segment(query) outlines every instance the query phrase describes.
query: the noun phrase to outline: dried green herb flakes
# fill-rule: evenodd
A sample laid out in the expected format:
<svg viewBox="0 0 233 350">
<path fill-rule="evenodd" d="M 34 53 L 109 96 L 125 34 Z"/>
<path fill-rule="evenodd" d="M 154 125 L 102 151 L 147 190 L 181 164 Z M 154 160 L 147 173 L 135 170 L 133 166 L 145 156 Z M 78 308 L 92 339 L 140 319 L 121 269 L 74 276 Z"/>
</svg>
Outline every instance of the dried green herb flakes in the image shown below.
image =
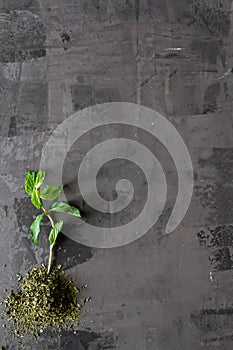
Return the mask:
<svg viewBox="0 0 233 350">
<path fill-rule="evenodd" d="M 81 313 L 81 308 L 86 300 L 78 302 L 78 294 L 80 293 L 80 289 L 75 286 L 73 280 L 62 271 L 61 273 L 55 268 L 52 269 L 49 276 L 45 267 L 38 268 L 34 268 L 27 273 L 25 277 L 20 280 L 20 291 L 10 293 L 6 301 L 7 314 L 14 324 L 17 335 L 34 334 L 38 334 L 42 332 L 47 328 L 51 326 L 55 326 L 61 329 L 63 328 L 68 329 L 79 325 L 82 314 Z"/>
</svg>

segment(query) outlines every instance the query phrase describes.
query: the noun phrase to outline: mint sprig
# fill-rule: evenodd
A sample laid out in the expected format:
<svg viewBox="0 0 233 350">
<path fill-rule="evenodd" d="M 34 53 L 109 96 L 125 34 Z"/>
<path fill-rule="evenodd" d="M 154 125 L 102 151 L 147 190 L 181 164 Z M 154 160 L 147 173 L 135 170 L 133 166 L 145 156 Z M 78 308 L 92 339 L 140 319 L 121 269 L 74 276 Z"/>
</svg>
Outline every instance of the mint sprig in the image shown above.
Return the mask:
<svg viewBox="0 0 233 350">
<path fill-rule="evenodd" d="M 59 212 L 64 213 L 75 216 L 81 218 L 80 211 L 76 207 L 72 206 L 67 203 L 63 202 L 56 202 L 52 204 L 49 210 L 45 208 L 43 204 L 43 200 L 50 201 L 57 199 L 60 195 L 62 191 L 63 186 L 50 185 L 41 190 L 41 186 L 43 185 L 45 178 L 45 172 L 40 169 L 37 173 L 32 171 L 26 172 L 25 177 L 25 181 L 24 188 L 27 194 L 31 196 L 31 201 L 34 206 L 38 209 L 42 210 L 42 213 L 37 216 L 32 223 L 30 227 L 30 233 L 32 237 L 34 244 L 38 244 L 38 239 L 40 231 L 40 226 L 42 219 L 46 216 L 49 220 L 52 228 L 49 235 L 50 251 L 48 269 L 48 275 L 50 271 L 52 263 L 52 256 L 53 248 L 56 242 L 58 236 L 62 229 L 63 224 L 62 220 L 55 223 L 51 215 L 51 212 Z"/>
</svg>

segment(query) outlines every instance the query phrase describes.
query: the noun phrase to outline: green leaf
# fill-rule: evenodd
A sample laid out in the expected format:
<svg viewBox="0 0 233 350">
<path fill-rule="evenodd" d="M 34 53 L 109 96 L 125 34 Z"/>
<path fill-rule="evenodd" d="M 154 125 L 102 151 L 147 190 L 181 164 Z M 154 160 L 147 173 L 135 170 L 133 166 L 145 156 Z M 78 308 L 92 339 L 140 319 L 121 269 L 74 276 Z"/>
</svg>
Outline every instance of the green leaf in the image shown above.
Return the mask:
<svg viewBox="0 0 233 350">
<path fill-rule="evenodd" d="M 50 232 L 49 239 L 50 245 L 54 245 L 56 241 L 58 235 L 61 230 L 63 225 L 63 221 L 58 221 L 60 222 L 57 222 L 53 228 L 52 228 Z"/>
<path fill-rule="evenodd" d="M 28 171 L 30 172 L 26 172 L 25 176 L 26 176 L 24 187 L 27 194 L 31 195 L 35 185 L 35 172 L 34 172 Z"/>
<path fill-rule="evenodd" d="M 36 176 L 35 187 L 36 189 L 40 189 L 39 188 L 42 184 L 44 182 L 45 176 L 45 172 L 41 170 L 39 170 Z"/>
<path fill-rule="evenodd" d="M 38 190 L 34 189 L 32 192 L 31 199 L 32 204 L 38 209 L 40 209 L 42 206 L 40 199 L 40 196 Z"/>
<path fill-rule="evenodd" d="M 36 244 L 38 243 L 38 237 L 40 230 L 40 223 L 42 219 L 45 215 L 43 212 L 42 214 L 38 215 L 33 222 L 30 227 L 30 233 L 33 239 L 35 245 Z"/>
<path fill-rule="evenodd" d="M 81 215 L 79 210 L 75 207 L 63 202 L 56 202 L 52 204 L 50 211 L 61 212 L 76 216 L 77 217 L 81 218 Z"/>
<path fill-rule="evenodd" d="M 58 187 L 53 185 L 52 185 L 44 188 L 44 190 L 40 192 L 40 198 L 44 199 L 45 200 L 53 200 L 57 198 L 60 194 L 62 190 L 63 186 Z"/>
</svg>

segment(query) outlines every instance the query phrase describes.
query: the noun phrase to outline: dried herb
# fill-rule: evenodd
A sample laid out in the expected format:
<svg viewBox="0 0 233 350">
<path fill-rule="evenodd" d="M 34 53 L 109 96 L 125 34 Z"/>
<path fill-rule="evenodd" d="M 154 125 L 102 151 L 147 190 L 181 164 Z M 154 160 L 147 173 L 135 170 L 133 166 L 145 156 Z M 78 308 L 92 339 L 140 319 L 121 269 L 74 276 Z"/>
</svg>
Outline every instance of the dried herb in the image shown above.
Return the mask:
<svg viewBox="0 0 233 350">
<path fill-rule="evenodd" d="M 14 322 L 16 335 L 23 336 L 26 334 L 32 334 L 37 335 L 44 331 L 48 327 L 54 326 L 61 329 L 78 326 L 82 315 L 81 310 L 86 300 L 81 298 L 78 302 L 78 296 L 80 292 L 80 288 L 76 287 L 72 279 L 62 271 L 60 274 L 56 268 L 52 268 L 48 276 L 46 267 L 32 268 L 20 282 L 20 290 L 17 292 L 11 292 L 6 301 L 6 305 L 10 319 Z"/>
</svg>

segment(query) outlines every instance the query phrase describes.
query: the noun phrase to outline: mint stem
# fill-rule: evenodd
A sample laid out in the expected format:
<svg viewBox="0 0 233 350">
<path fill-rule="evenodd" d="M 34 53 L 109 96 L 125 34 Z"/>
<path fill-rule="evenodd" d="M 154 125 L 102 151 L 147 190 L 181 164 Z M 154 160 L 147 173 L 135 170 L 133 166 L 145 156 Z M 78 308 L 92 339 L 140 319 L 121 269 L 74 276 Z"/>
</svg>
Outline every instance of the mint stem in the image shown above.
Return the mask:
<svg viewBox="0 0 233 350">
<path fill-rule="evenodd" d="M 49 261 L 47 273 L 49 274 L 51 269 L 52 262 L 53 252 L 53 245 L 50 245 L 50 248 Z"/>
<path fill-rule="evenodd" d="M 50 248 L 49 261 L 47 273 L 49 274 L 51 269 L 52 262 L 53 252 L 53 245 L 54 244 L 50 245 Z M 55 225 L 53 219 L 50 214 L 46 211 L 46 210 L 42 205 L 42 209 L 45 214 L 48 218 L 50 222 L 52 227 L 56 226 Z"/>
</svg>

